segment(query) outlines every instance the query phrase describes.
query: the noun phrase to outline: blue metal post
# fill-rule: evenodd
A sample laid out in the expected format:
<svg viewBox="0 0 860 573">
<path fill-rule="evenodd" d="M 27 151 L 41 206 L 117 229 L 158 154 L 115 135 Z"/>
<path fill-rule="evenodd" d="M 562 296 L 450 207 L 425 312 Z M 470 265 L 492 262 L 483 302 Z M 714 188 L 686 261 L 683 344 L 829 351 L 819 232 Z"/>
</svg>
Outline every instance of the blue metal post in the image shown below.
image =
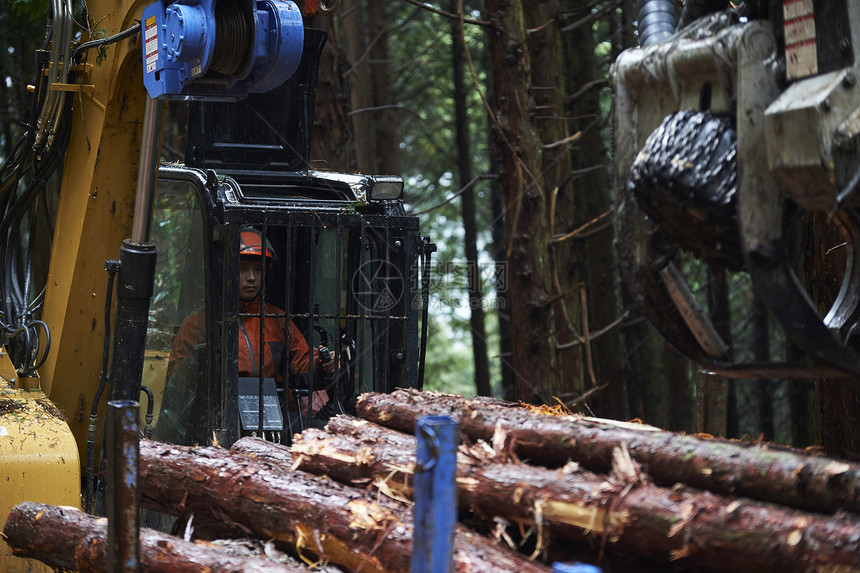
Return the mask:
<svg viewBox="0 0 860 573">
<path fill-rule="evenodd" d="M 140 571 L 138 480 L 139 470 L 139 403 L 135 401 L 109 401 L 107 405 L 107 445 L 106 449 L 107 505 L 108 529 L 107 533 L 109 570 L 116 573 L 136 573 Z"/>
<path fill-rule="evenodd" d="M 414 531 L 413 538 L 412 573 L 453 573 L 453 545 L 457 519 L 456 482 L 456 452 L 459 439 L 458 424 L 453 418 L 446 416 L 429 416 L 418 419 L 415 434 L 417 441 L 414 498 Z"/>
<path fill-rule="evenodd" d="M 567 563 L 555 562 L 553 565 L 553 573 L 602 573 L 602 569 L 594 565 L 579 563 Z"/>
</svg>

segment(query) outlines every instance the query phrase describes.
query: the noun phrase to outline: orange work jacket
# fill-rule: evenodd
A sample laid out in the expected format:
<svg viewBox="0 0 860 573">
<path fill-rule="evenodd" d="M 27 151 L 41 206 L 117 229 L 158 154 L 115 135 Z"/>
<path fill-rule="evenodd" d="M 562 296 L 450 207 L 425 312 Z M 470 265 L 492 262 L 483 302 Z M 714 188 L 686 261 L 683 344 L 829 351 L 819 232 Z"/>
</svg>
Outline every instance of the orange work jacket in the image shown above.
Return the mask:
<svg viewBox="0 0 860 573">
<path fill-rule="evenodd" d="M 260 349 L 260 303 L 259 298 L 249 302 L 239 300 L 239 313 L 255 314 L 255 316 L 239 316 L 238 367 L 238 376 L 255 376 L 259 375 Z M 265 315 L 283 315 L 278 317 L 266 316 L 264 320 L 263 339 L 266 343 L 263 354 L 263 376 L 283 380 L 286 374 L 284 350 L 287 346 L 286 323 L 284 311 L 273 305 L 265 303 Z M 191 356 L 194 346 L 206 339 L 204 309 L 200 308 L 185 319 L 177 332 L 171 347 L 169 362 L 169 368 L 181 360 Z M 292 372 L 308 373 L 310 360 L 310 349 L 298 327 L 290 319 L 289 343 Z"/>
</svg>

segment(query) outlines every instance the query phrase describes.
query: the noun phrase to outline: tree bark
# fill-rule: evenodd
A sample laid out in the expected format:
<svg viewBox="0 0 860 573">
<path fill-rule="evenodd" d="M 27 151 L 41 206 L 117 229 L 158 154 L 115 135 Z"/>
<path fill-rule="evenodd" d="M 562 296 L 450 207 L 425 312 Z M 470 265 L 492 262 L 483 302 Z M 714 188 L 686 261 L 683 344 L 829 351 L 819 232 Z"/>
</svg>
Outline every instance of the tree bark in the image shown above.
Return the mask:
<svg viewBox="0 0 860 573">
<path fill-rule="evenodd" d="M 628 289 L 623 284 L 621 290 L 624 309 L 629 309 L 631 318 L 622 326 L 625 350 L 624 359 L 624 376 L 627 382 L 628 413 L 630 417 L 641 419 L 660 427 L 669 427 L 670 412 L 676 405 L 670 403 L 670 382 L 666 374 L 665 355 L 675 351 L 666 347 L 665 341 L 650 322 L 641 315 Z"/>
<path fill-rule="evenodd" d="M 566 100 L 564 108 L 568 121 L 570 133 L 580 133 L 580 138 L 571 149 L 571 166 L 574 174 L 572 182 L 576 216 L 571 227 L 560 231 L 565 232 L 597 218 L 612 209 L 606 165 L 610 163 L 602 132 L 601 90 L 607 85 L 600 81 L 594 54 L 596 41 L 591 23 L 568 30 L 562 29 L 565 57 Z M 588 320 L 590 330 L 598 330 L 612 324 L 620 315 L 618 288 L 620 280 L 613 244 L 611 218 L 605 218 L 607 225 L 601 230 L 601 224 L 595 224 L 583 238 L 567 241 L 575 245 L 577 263 L 588 292 Z M 613 328 L 591 343 L 592 360 L 598 384 L 609 384 L 590 402 L 593 409 L 599 416 L 615 419 L 629 419 L 626 380 L 623 371 L 623 361 L 617 358 L 623 355 L 621 328 Z M 580 0 L 568 1 L 561 5 L 568 18 L 563 22 L 576 21 L 588 15 L 591 8 Z"/>
<path fill-rule="evenodd" d="M 814 410 L 813 406 L 814 384 L 812 380 L 806 379 L 788 380 L 789 413 L 791 429 L 791 445 L 800 448 L 806 447 L 815 443 L 814 436 Z M 805 352 L 798 344 L 790 339 L 786 339 L 785 344 L 786 361 L 799 363 L 805 359 Z"/>
<path fill-rule="evenodd" d="M 142 440 L 140 450 L 141 507 L 170 514 L 193 514 L 196 529 L 207 534 L 251 536 L 284 544 L 304 553 L 309 553 L 353 569 L 361 567 L 363 571 L 409 571 L 412 550 L 412 509 L 384 500 L 371 501 L 362 491 L 301 472 L 291 472 L 246 456 L 216 448 L 196 448 L 175 446 Z M 461 527 L 455 538 L 455 566 L 472 571 L 518 570 L 524 573 L 548 571 L 545 567 L 530 562 Z"/>
<path fill-rule="evenodd" d="M 604 538 L 605 547 L 663 563 L 679 560 L 679 565 L 714 571 L 754 570 L 759 571 L 807 571 L 826 564 L 860 565 L 860 525 L 850 518 L 839 519 L 774 506 L 742 498 L 732 499 L 687 488 L 663 488 L 652 485 L 635 465 L 626 461 L 618 449 L 611 476 L 603 476 L 569 465 L 560 471 L 522 464 L 499 463 L 496 456 L 477 446 L 458 456 L 457 482 L 459 503 L 491 522 L 499 518 L 520 524 L 520 528 L 537 527 L 539 545 L 557 537 L 578 541 Z M 341 416 L 331 420 L 325 430 L 307 429 L 291 447 L 300 469 L 329 476 L 345 483 L 373 483 L 381 492 L 409 498 L 415 461 L 415 438 L 362 420 Z"/>
<path fill-rule="evenodd" d="M 727 416 L 730 391 L 729 386 L 729 380 L 723 376 L 700 368 L 696 374 L 696 432 L 721 437 L 725 437 L 727 433 Z"/>
<path fill-rule="evenodd" d="M 343 416 L 337 416 L 329 421 L 324 430 L 317 429 L 307 430 L 298 437 L 291 448 L 298 469 L 319 475 L 326 475 L 342 483 L 363 485 L 373 482 L 383 491 L 395 493 L 398 497 L 412 498 L 412 487 L 415 461 L 416 441 L 412 435 L 393 430 L 365 420 Z M 277 452 L 271 457 L 260 451 L 259 456 L 274 462 Z"/>
<path fill-rule="evenodd" d="M 275 444 L 258 437 L 247 437 L 239 439 L 230 447 L 230 451 L 239 453 L 287 468 L 291 467 L 294 461 L 291 454 L 288 446 L 280 444 Z"/>
<path fill-rule="evenodd" d="M 366 174 L 378 174 L 378 145 L 374 114 L 369 110 L 373 107 L 372 90 L 372 73 L 368 61 L 369 41 L 367 37 L 367 23 L 365 17 L 367 13 L 367 0 L 344 0 L 342 21 L 347 38 L 348 53 L 352 59 L 346 75 L 349 80 L 354 148 L 358 172 Z"/>
<path fill-rule="evenodd" d="M 688 359 L 676 351 L 668 342 L 664 340 L 662 355 L 669 386 L 669 395 L 672 397 L 669 410 L 669 423 L 666 429 L 679 432 L 692 432 L 694 428 L 694 405 L 693 386 L 690 380 Z"/>
<path fill-rule="evenodd" d="M 729 288 L 727 272 L 724 268 L 713 265 L 707 265 L 707 292 L 709 315 L 715 329 L 725 343 L 731 349 L 733 345 L 731 327 L 731 306 L 729 300 Z M 731 379 L 725 379 L 726 393 L 725 431 L 720 437 L 736 438 L 739 434 L 739 426 L 736 393 L 736 382 Z"/>
<path fill-rule="evenodd" d="M 107 573 L 110 569 L 107 556 L 107 519 L 96 518 L 75 508 L 53 506 L 27 502 L 16 506 L 9 515 L 4 531 L 4 537 L 16 556 L 40 560 L 52 567 L 63 569 Z M 140 535 L 140 569 L 142 573 L 217 572 L 276 573 L 307 572 L 306 568 L 280 564 L 263 558 L 243 557 L 232 555 L 206 542 L 191 542 L 150 529 L 142 529 Z"/>
<path fill-rule="evenodd" d="M 318 12 L 314 15 L 306 17 L 307 26 L 324 29 L 327 34 L 327 40 L 320 57 L 315 98 L 310 155 L 310 168 L 349 172 L 354 169 L 355 160 L 352 142 L 351 123 L 345 112 L 349 107 L 349 85 L 345 80 L 344 76 L 349 66 L 345 59 L 342 34 L 334 12 Z"/>
<path fill-rule="evenodd" d="M 561 466 L 572 460 L 593 471 L 608 472 L 614 448 L 625 446 L 635 460 L 643 466 L 658 484 L 671 486 L 678 482 L 719 493 L 734 494 L 794 507 L 831 512 L 839 509 L 860 513 L 860 465 L 772 448 L 676 434 L 651 427 L 606 420 L 532 413 L 518 405 L 490 399 L 466 399 L 455 396 L 397 389 L 393 394 L 366 394 L 359 398 L 356 410 L 361 417 L 402 431 L 411 432 L 418 418 L 425 415 L 449 415 L 459 420 L 461 432 L 475 439 L 491 440 L 497 427 L 509 435 L 518 456 L 540 463 Z"/>
<path fill-rule="evenodd" d="M 394 106 L 395 102 L 393 82 L 390 71 L 391 67 L 388 45 L 388 18 L 386 14 L 386 2 L 368 1 L 368 19 L 370 35 L 370 71 L 372 75 L 372 101 L 378 111 L 374 112 L 378 155 L 375 173 L 399 175 L 401 173 L 399 140 L 396 126 Z"/>
<path fill-rule="evenodd" d="M 492 253 L 496 264 L 501 266 L 502 273 L 497 274 L 495 307 L 498 320 L 499 340 L 499 362 L 501 378 L 501 396 L 508 400 L 514 400 L 516 396 L 516 377 L 513 365 L 513 336 L 512 309 L 510 288 L 511 268 L 508 259 L 507 246 L 509 242 L 506 228 L 505 191 L 504 186 L 498 178 L 493 178 L 490 182 L 492 220 L 491 228 L 492 238 Z M 489 152 L 490 173 L 502 173 L 502 135 L 492 127 L 492 117 L 488 117 L 487 144 Z M 491 101 L 495 100 L 494 82 L 490 79 L 487 83 L 487 99 Z M 483 67 L 492 73 L 488 51 L 484 51 Z M 485 29 L 484 34 L 488 44 L 492 32 Z"/>
<path fill-rule="evenodd" d="M 753 396 L 756 408 L 758 433 L 766 441 L 775 440 L 774 402 L 774 383 L 767 379 L 758 379 L 754 381 Z M 765 363 L 770 361 L 770 349 L 769 345 L 770 335 L 769 321 L 767 309 L 763 302 L 757 297 L 752 300 L 752 310 L 753 340 L 751 345 L 754 358 L 758 363 Z"/>
<path fill-rule="evenodd" d="M 501 142 L 502 166 L 500 180 L 505 190 L 505 222 L 509 242 L 507 247 L 510 282 L 511 315 L 513 328 L 512 357 L 517 398 L 530 402 L 549 403 L 564 392 L 564 374 L 575 370 L 566 366 L 557 352 L 558 337 L 555 326 L 554 306 L 556 301 L 550 262 L 550 236 L 549 215 L 552 188 L 548 190 L 542 177 L 541 143 L 530 114 L 531 66 L 522 0 L 486 0 L 486 14 L 491 23 L 490 46 L 495 95 L 493 124 Z"/>
<path fill-rule="evenodd" d="M 473 185 L 461 193 L 461 211 L 463 223 L 468 282 L 468 296 L 470 307 L 470 317 L 469 321 L 472 343 L 475 383 L 477 395 L 492 396 L 490 381 L 482 281 L 478 257 L 476 213 L 474 186 Z M 455 120 L 458 177 L 460 188 L 470 185 L 473 177 L 470 126 L 466 101 L 467 91 L 463 73 L 464 56 L 463 51 L 463 31 L 459 19 L 451 19 L 452 53 L 453 101 Z M 457 13 L 458 0 L 449 0 L 448 8 L 452 13 Z"/>
<path fill-rule="evenodd" d="M 574 241 L 554 242 L 554 238 L 572 229 L 578 216 L 577 205 L 581 200 L 576 194 L 586 192 L 573 186 L 570 133 L 565 115 L 565 70 L 559 22 L 559 8 L 557 0 L 528 3 L 528 9 L 524 10 L 530 63 L 531 81 L 528 87 L 531 120 L 541 142 L 540 180 L 548 206 L 545 218 L 548 228 L 549 242 L 547 254 L 552 283 L 555 330 L 558 334 L 558 343 L 564 345 L 557 359 L 565 365 L 564 387 L 557 390 L 554 396 L 581 396 L 586 390 L 585 357 L 590 355 L 590 343 L 569 345 L 581 339 L 587 326 L 582 320 L 587 314 L 583 308 L 582 283 L 583 278 L 581 252 Z"/>
</svg>

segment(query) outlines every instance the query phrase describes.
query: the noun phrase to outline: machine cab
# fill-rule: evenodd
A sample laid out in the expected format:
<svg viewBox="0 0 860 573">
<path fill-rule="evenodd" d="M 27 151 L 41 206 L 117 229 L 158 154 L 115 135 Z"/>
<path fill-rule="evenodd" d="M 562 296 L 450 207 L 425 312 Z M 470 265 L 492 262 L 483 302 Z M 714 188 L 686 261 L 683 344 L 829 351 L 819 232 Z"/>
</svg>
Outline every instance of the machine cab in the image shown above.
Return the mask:
<svg viewBox="0 0 860 573">
<path fill-rule="evenodd" d="M 397 387 L 419 387 L 418 314 L 422 304 L 417 275 L 423 247 L 419 239 L 417 218 L 405 216 L 399 199 L 370 200 L 398 184 L 393 179 L 313 172 L 295 173 L 257 173 L 240 181 L 198 169 L 161 166 L 156 193 L 152 233 L 158 252 L 154 293 L 150 307 L 143 383 L 151 392 L 153 437 L 182 444 L 208 443 L 214 437 L 227 445 L 242 435 L 257 434 L 279 442 L 306 425 L 336 413 L 351 412 L 357 394 L 369 391 L 388 392 Z M 252 228 L 262 233 L 276 257 L 261 260 L 263 305 L 240 305 L 239 279 L 241 230 Z M 280 346 L 274 372 L 239 372 L 239 355 L 262 339 L 267 347 Z M 322 375 L 316 363 L 324 359 L 318 351 L 307 352 L 308 368 L 302 373 L 289 362 L 302 341 L 312 348 L 323 345 L 341 355 L 334 374 Z M 271 340 L 269 324 L 290 325 L 282 340 Z"/>
<path fill-rule="evenodd" d="M 310 143 L 317 61 L 326 37 L 321 30 L 305 29 L 302 59 L 293 77 L 277 88 L 236 101 L 171 101 L 171 105 L 188 105 L 184 166 L 161 165 L 157 179 L 151 234 L 157 249 L 155 285 L 150 307 L 143 384 L 151 390 L 153 438 L 181 444 L 209 443 L 214 438 L 227 445 L 243 435 L 254 434 L 278 441 L 335 413 L 350 412 L 359 393 L 420 386 L 418 316 L 423 304 L 418 282 L 419 266 L 432 251 L 419 240 L 418 219 L 405 214 L 402 201 L 403 182 L 399 177 L 365 176 L 309 170 Z M 241 230 L 250 228 L 261 234 L 276 256 L 269 260 L 260 254 L 262 304 L 240 304 L 239 282 Z M 322 345 L 340 355 L 334 374 L 321 375 L 317 362 L 325 360 L 325 352 L 306 350 Z"/>
</svg>

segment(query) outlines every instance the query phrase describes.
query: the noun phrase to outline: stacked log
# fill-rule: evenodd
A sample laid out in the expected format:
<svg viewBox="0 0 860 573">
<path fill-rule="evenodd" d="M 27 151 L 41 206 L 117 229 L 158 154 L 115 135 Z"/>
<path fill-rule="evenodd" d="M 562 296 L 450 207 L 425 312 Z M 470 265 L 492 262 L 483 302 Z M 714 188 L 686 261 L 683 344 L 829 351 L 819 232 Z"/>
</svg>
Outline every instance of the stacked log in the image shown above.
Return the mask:
<svg viewBox="0 0 860 573">
<path fill-rule="evenodd" d="M 548 542 L 550 537 L 581 541 L 591 538 L 604 545 L 607 551 L 620 551 L 652 560 L 672 561 L 701 570 L 810 571 L 841 566 L 850 571 L 860 570 L 860 524 L 856 519 L 840 518 L 781 507 L 741 498 L 730 499 L 708 492 L 685 487 L 665 488 L 654 485 L 620 447 L 615 453 L 615 463 L 611 475 L 598 475 L 571 463 L 559 469 L 496 461 L 504 447 L 460 448 L 457 477 L 460 504 L 491 521 L 503 518 L 537 530 L 539 541 Z M 410 496 L 415 459 L 415 438 L 364 420 L 338 416 L 323 430 L 306 430 L 291 448 L 293 467 L 329 476 L 344 483 L 372 484 L 382 492 L 398 498 Z M 264 451 L 265 444 L 255 444 L 256 456 L 277 459 Z M 246 449 L 251 444 L 239 444 L 237 448 Z"/>
<path fill-rule="evenodd" d="M 219 537 L 248 536 L 275 541 L 300 553 L 342 565 L 352 571 L 400 572 L 409 570 L 412 552 L 412 512 L 410 507 L 384 499 L 377 499 L 358 489 L 220 448 L 190 448 L 142 440 L 140 448 L 141 503 L 144 508 L 174 515 L 192 515 L 197 534 Z M 458 570 L 476 572 L 518 571 L 522 573 L 546 573 L 548 568 L 498 546 L 493 541 L 461 527 L 457 530 L 454 548 L 454 563 Z"/>
<path fill-rule="evenodd" d="M 444 414 L 458 419 L 463 440 L 458 457 L 457 486 L 461 515 L 488 537 L 460 525 L 455 536 L 454 562 L 456 571 L 547 572 L 550 552 L 560 550 L 620 571 L 805 571 L 860 572 L 860 465 L 778 448 L 675 434 L 642 425 L 573 416 L 551 416 L 523 406 L 498 400 L 399 390 L 391 394 L 365 394 L 356 407 L 363 419 L 336 416 L 324 430 L 307 429 L 290 448 L 247 437 L 229 449 L 176 446 L 141 440 L 139 477 L 142 508 L 176 516 L 178 528 L 197 539 L 252 538 L 291 553 L 309 563 L 329 562 L 339 570 L 373 572 L 410 570 L 413 518 L 411 504 L 416 442 L 411 433 L 419 417 Z M 3 537 L 17 555 L 40 559 L 56 568 L 105 572 L 105 522 L 69 508 L 22 504 L 10 514 Z M 255 557 L 225 554 L 218 546 L 141 529 L 141 570 L 146 571 L 276 571 L 307 570 Z"/>
<path fill-rule="evenodd" d="M 102 573 L 110 572 L 107 560 L 106 539 L 107 519 L 94 517 L 75 508 L 54 506 L 27 502 L 17 505 L 9 515 L 4 531 L 4 537 L 16 556 L 39 560 L 57 569 Z M 140 536 L 140 569 L 142 573 L 198 572 L 205 573 L 217 571 L 243 573 L 306 573 L 308 569 L 279 564 L 264 558 L 235 556 L 209 543 L 188 541 L 150 529 L 142 529 Z"/>
<path fill-rule="evenodd" d="M 412 432 L 418 418 L 427 415 L 448 415 L 459 421 L 461 432 L 474 440 L 491 441 L 498 431 L 507 435 L 517 456 L 550 467 L 560 467 L 572 460 L 593 471 L 608 472 L 611 468 L 614 450 L 624 445 L 634 460 L 644 467 L 656 483 L 670 487 L 678 483 L 721 494 L 732 494 L 792 507 L 824 512 L 845 511 L 860 513 L 860 465 L 776 448 L 678 434 L 643 425 L 577 416 L 550 416 L 533 412 L 517 404 L 489 398 L 464 398 L 452 395 L 410 390 L 398 390 L 390 394 L 365 394 L 358 398 L 357 413 L 361 417 L 403 432 Z"/>
</svg>

